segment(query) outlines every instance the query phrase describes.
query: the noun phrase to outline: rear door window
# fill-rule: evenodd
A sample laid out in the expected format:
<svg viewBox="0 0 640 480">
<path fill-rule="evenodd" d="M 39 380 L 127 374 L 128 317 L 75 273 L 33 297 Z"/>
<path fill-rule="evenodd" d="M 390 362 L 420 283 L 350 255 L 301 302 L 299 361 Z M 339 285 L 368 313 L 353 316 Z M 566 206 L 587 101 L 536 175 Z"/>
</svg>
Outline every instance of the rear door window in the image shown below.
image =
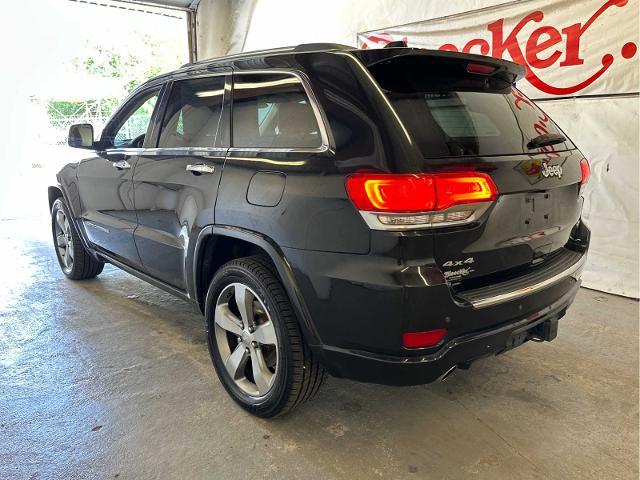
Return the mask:
<svg viewBox="0 0 640 480">
<path fill-rule="evenodd" d="M 321 132 L 315 114 L 305 90 L 297 77 L 287 74 L 238 74 L 234 76 L 232 120 L 232 147 L 246 148 L 313 148 L 322 146 Z"/>
<path fill-rule="evenodd" d="M 210 148 L 214 147 L 222 113 L 225 83 L 225 76 L 218 76 L 179 81 L 174 83 L 163 120 L 162 127 L 157 147 L 164 148 L 195 147 Z"/>
</svg>

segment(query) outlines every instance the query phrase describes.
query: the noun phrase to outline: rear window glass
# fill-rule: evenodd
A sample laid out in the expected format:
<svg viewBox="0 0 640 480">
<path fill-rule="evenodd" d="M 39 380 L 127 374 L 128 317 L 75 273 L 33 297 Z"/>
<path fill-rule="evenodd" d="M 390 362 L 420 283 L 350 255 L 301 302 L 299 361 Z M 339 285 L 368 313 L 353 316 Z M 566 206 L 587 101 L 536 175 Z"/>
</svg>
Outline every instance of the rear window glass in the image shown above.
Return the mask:
<svg viewBox="0 0 640 480">
<path fill-rule="evenodd" d="M 403 123 L 426 158 L 449 156 L 500 155 L 545 152 L 570 149 L 574 147 L 569 142 L 532 149 L 526 148 L 529 141 L 542 134 L 551 133 L 562 134 L 554 122 L 518 91 L 514 88 L 510 93 L 496 93 L 465 91 L 401 92 L 385 92 Z"/>
<path fill-rule="evenodd" d="M 501 155 L 559 151 L 574 148 L 569 141 L 551 146 L 532 149 L 526 148 L 529 141 L 543 134 L 562 134 L 553 121 L 512 85 L 518 69 L 506 69 L 501 66 L 489 75 L 469 73 L 470 62 L 464 57 L 456 57 L 448 52 L 419 52 L 405 53 L 385 58 L 378 49 L 362 53 L 370 71 L 388 97 L 405 126 L 426 158 L 458 156 Z M 478 63 L 487 65 L 488 60 L 480 59 Z"/>
<path fill-rule="evenodd" d="M 253 148 L 305 148 L 321 146 L 322 141 L 316 117 L 301 83 L 296 77 L 284 74 L 247 74 L 234 76 L 233 105 L 233 146 Z"/>
</svg>

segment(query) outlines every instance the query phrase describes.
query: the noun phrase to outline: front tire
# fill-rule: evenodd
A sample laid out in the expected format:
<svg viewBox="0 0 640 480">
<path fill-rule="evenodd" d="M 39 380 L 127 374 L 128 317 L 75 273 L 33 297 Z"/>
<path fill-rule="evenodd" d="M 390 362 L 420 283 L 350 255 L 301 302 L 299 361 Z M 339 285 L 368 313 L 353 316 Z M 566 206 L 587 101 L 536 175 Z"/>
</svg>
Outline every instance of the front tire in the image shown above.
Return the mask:
<svg viewBox="0 0 640 480">
<path fill-rule="evenodd" d="M 52 209 L 52 232 L 54 245 L 59 264 L 64 274 L 69 278 L 73 280 L 80 280 L 94 278 L 103 271 L 104 263 L 95 259 L 85 250 L 68 209 L 62 198 L 57 198 L 53 204 Z"/>
<path fill-rule="evenodd" d="M 214 366 L 222 384 L 233 399 L 246 410 L 259 417 L 268 418 L 283 414 L 315 395 L 325 379 L 325 372 L 304 341 L 296 318 L 287 295 L 270 262 L 265 257 L 255 256 L 237 259 L 229 262 L 220 268 L 211 282 L 207 295 L 205 309 L 208 345 Z"/>
</svg>

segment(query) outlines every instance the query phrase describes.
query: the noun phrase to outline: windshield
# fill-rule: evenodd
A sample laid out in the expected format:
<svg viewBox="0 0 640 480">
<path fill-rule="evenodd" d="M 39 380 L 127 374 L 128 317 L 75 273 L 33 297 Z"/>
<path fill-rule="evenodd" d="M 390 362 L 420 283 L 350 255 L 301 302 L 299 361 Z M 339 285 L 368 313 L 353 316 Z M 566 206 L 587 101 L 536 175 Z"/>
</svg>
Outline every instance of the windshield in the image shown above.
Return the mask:
<svg viewBox="0 0 640 480">
<path fill-rule="evenodd" d="M 458 156 L 501 155 L 560 151 L 574 148 L 570 141 L 544 147 L 530 149 L 526 146 L 532 139 L 544 134 L 563 134 L 554 122 L 519 91 L 514 88 L 508 93 L 493 93 L 469 91 L 441 91 L 413 93 L 387 91 L 386 94 L 403 123 L 426 158 Z"/>
</svg>

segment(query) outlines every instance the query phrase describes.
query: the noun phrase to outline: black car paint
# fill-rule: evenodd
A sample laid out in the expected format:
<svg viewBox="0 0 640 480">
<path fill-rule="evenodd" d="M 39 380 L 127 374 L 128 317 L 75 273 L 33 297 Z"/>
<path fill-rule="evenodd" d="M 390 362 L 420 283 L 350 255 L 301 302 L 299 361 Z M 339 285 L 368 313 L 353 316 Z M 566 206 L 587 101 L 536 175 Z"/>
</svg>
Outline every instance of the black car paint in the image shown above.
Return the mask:
<svg viewBox="0 0 640 480">
<path fill-rule="evenodd" d="M 407 384 L 433 380 L 457 364 L 500 351 L 503 337 L 523 322 L 559 318 L 573 300 L 580 282 L 569 277 L 535 294 L 479 311 L 456 300 L 454 286 L 445 280 L 442 264 L 453 254 L 478 256 L 479 262 L 506 269 L 500 262 L 509 257 L 509 269 L 523 268 L 546 249 L 568 244 L 572 232 L 580 232 L 583 246 L 588 245 L 588 232 L 580 223 L 579 187 L 581 153 L 576 149 L 560 152 L 564 171 L 562 179 L 544 178 L 534 186 L 517 169 L 522 162 L 544 158 L 545 154 L 444 159 L 426 162 L 398 121 L 364 64 L 409 53 L 410 49 L 364 52 L 337 49 L 302 52 L 269 53 L 195 64 L 149 81 L 129 97 L 134 99 L 141 90 L 158 86 L 163 89 L 142 148 L 132 151 L 99 151 L 97 155 L 62 169 L 49 198 L 55 197 L 58 188 L 70 207 L 85 245 L 93 254 L 202 307 L 206 290 L 202 273 L 205 246 L 222 238 L 235 238 L 255 245 L 271 257 L 301 322 L 305 338 L 332 374 L 378 383 Z M 156 150 L 161 116 L 173 81 L 196 76 L 227 75 L 222 122 L 230 124 L 232 74 L 266 71 L 292 71 L 302 76 L 314 94 L 327 127 L 328 143 L 317 150 L 275 151 L 233 148 L 228 131 L 220 131 L 216 151 L 177 153 Z M 477 223 L 465 227 L 401 232 L 370 231 L 346 195 L 344 177 L 356 171 L 407 173 L 432 172 L 456 165 L 490 173 L 502 195 Z M 501 249 L 499 243 L 554 227 L 545 217 L 522 218 L 522 206 L 535 195 L 560 189 L 575 203 L 554 213 L 563 216 L 557 233 Z M 402 347 L 402 333 L 447 328 L 447 337 L 433 348 L 409 350 Z M 276 174 L 284 180 L 275 182 L 281 197 L 277 203 L 248 201 L 249 187 L 271 198 L 273 177 L 262 173 Z M 199 176 L 184 170 L 185 164 L 198 162 L 214 165 L 216 174 Z M 479 335 L 482 340 L 462 349 L 467 353 L 446 355 L 464 336 Z M 158 202 L 167 193 L 189 197 L 189 202 Z M 113 167 L 116 159 L 127 159 L 132 168 L 123 172 Z M 491 215 L 511 226 L 508 230 L 486 222 Z M 114 122 L 126 106 L 114 114 Z"/>
</svg>

